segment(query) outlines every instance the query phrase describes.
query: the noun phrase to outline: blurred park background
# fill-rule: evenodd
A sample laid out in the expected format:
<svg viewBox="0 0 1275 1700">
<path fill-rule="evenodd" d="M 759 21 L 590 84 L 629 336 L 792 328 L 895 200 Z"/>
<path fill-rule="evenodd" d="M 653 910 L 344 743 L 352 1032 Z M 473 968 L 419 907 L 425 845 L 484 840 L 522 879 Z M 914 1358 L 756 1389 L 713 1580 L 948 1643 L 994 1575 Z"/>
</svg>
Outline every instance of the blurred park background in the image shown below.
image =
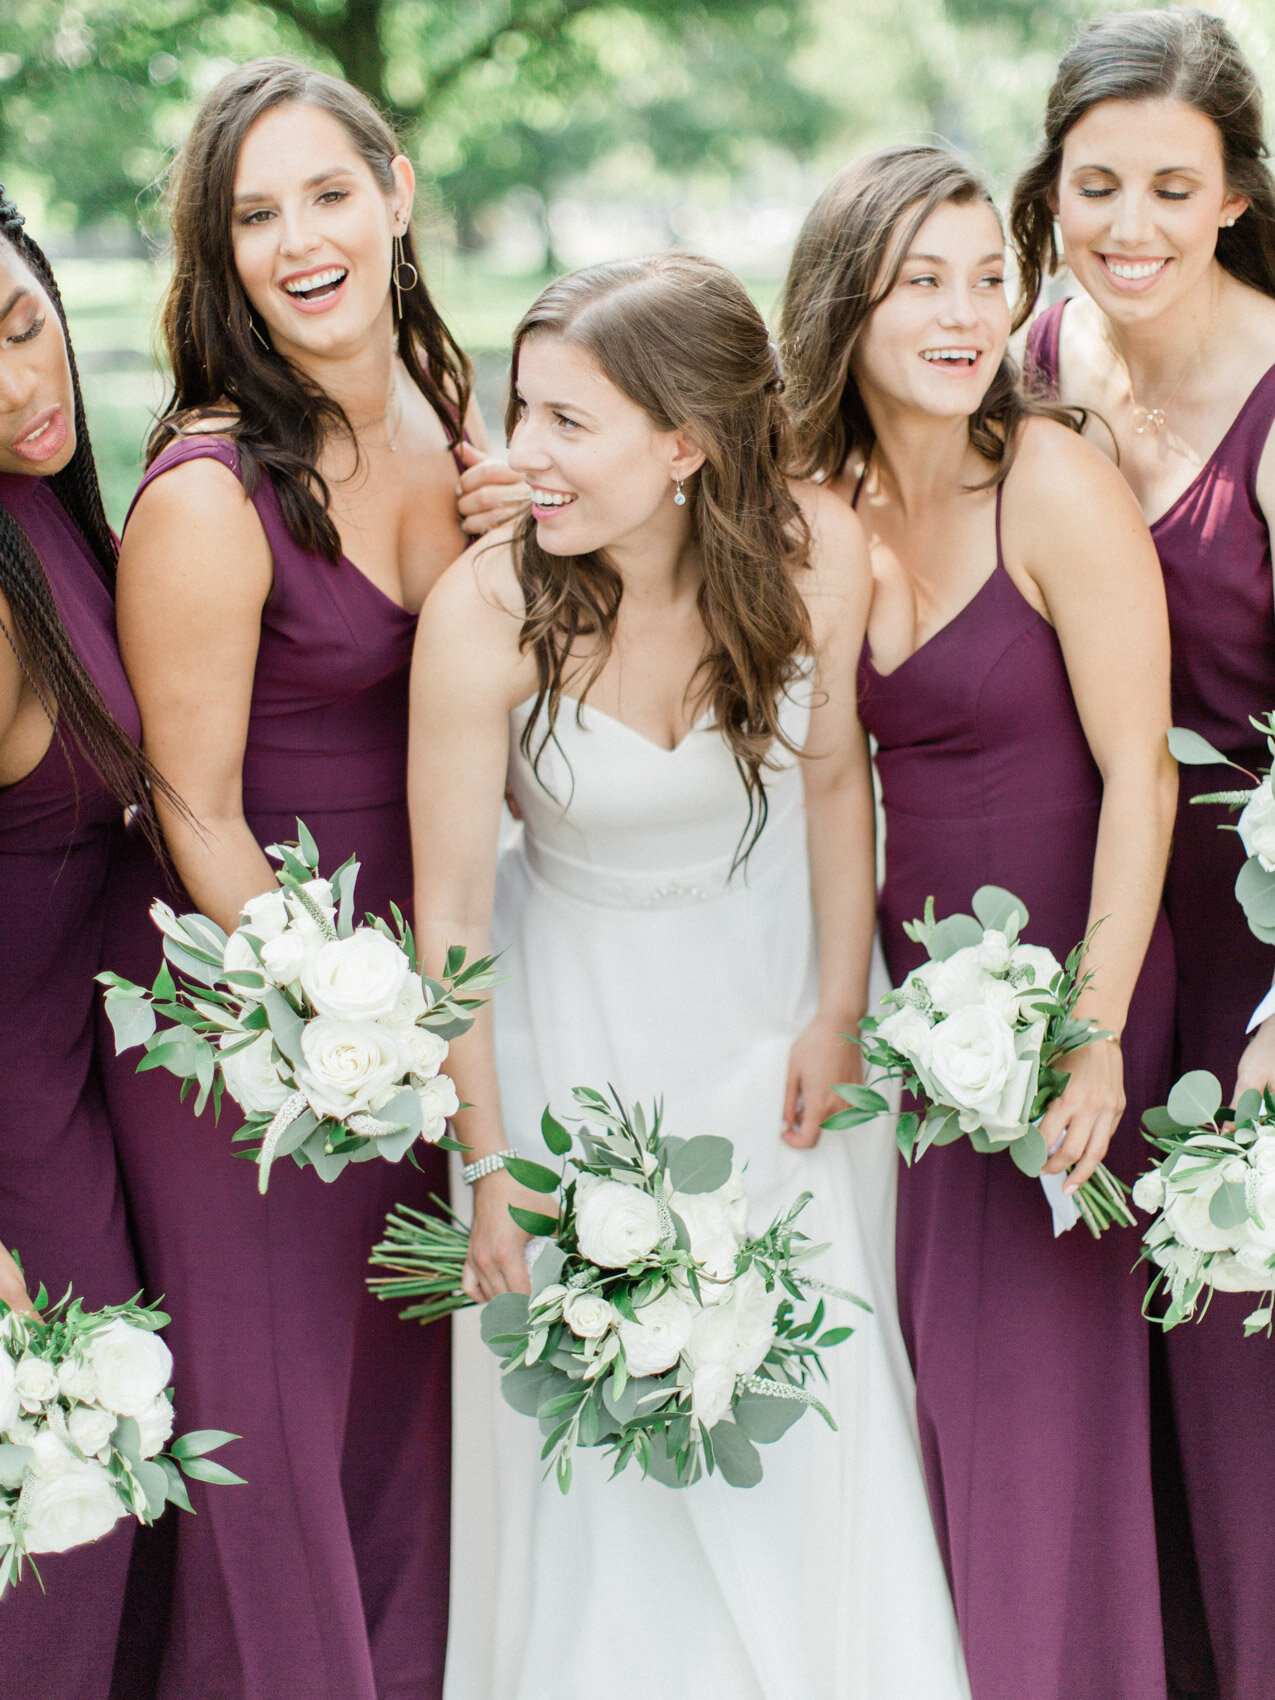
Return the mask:
<svg viewBox="0 0 1275 1700">
<path fill-rule="evenodd" d="M 498 423 L 505 351 L 511 326 L 547 276 L 568 267 L 680 244 L 734 267 L 769 311 L 803 213 L 830 173 L 856 152 L 891 139 L 942 138 L 976 157 L 1002 192 L 1032 146 L 1054 62 L 1082 20 L 1114 7 L 1086 0 L 517 0 L 0 0 L 0 177 L 55 260 L 67 299 L 111 516 L 118 526 L 136 479 L 142 442 L 164 389 L 153 341 L 154 310 L 165 280 L 162 176 L 200 98 L 232 63 L 280 52 L 344 75 L 371 95 L 397 126 L 422 180 L 417 212 L 432 289 L 458 337 L 476 359 L 487 421 Z M 1221 0 L 1210 7 L 1228 20 L 1268 83 L 1275 68 L 1275 0 Z"/>
</svg>

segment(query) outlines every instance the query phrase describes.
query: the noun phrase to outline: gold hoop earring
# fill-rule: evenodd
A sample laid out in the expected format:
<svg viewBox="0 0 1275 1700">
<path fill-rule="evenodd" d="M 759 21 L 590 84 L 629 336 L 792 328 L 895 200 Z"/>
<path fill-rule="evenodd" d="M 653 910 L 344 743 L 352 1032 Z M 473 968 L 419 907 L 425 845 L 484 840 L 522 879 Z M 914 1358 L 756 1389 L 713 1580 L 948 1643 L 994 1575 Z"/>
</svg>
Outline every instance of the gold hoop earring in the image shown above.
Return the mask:
<svg viewBox="0 0 1275 1700">
<path fill-rule="evenodd" d="M 407 260 L 405 256 L 402 237 L 397 235 L 393 239 L 393 263 L 391 276 L 396 300 L 397 318 L 401 322 L 403 317 L 402 296 L 404 290 L 409 292 L 414 289 L 419 281 L 419 272 L 413 263 Z M 410 272 L 410 278 L 404 275 Z"/>
<path fill-rule="evenodd" d="M 272 346 L 268 340 L 263 336 L 254 319 L 250 315 L 250 329 L 262 347 L 267 353 L 272 352 Z"/>
</svg>

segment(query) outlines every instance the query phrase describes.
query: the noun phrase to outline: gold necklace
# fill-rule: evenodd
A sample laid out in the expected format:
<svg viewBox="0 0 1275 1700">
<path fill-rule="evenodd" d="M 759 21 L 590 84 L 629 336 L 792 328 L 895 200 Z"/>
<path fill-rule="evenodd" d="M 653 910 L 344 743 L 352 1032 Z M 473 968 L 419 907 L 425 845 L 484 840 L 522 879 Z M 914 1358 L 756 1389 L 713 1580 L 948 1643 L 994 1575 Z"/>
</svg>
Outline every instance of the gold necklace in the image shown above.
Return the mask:
<svg viewBox="0 0 1275 1700">
<path fill-rule="evenodd" d="M 1167 423 L 1167 412 L 1186 380 L 1198 366 L 1211 336 L 1217 318 L 1218 304 L 1215 300 L 1209 322 L 1195 352 L 1185 367 L 1162 405 L 1150 408 L 1137 401 L 1128 362 L 1124 361 L 1128 378 L 1128 394 L 1133 420 L 1134 435 L 1157 436 Z"/>
<path fill-rule="evenodd" d="M 379 417 L 365 423 L 356 434 L 361 447 L 388 448 L 390 452 L 397 453 L 397 437 L 404 421 L 404 409 L 396 387 L 392 393 L 392 399 L 398 401 L 398 416 L 384 443 L 367 443 L 363 437 L 363 433 L 383 424 L 388 420 L 390 409 L 388 405 L 386 411 Z"/>
</svg>

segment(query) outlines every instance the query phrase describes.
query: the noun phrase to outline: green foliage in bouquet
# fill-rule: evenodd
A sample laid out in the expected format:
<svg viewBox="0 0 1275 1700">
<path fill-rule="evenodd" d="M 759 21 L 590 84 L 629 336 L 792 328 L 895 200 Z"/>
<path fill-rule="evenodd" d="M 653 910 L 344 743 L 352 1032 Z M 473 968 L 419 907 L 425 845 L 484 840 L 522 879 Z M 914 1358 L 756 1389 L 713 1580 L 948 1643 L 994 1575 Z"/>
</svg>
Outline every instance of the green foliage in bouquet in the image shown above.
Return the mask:
<svg viewBox="0 0 1275 1700">
<path fill-rule="evenodd" d="M 1180 765 L 1228 765 L 1253 782 L 1249 788 L 1205 793 L 1191 797 L 1192 804 L 1221 805 L 1242 811 L 1234 827 L 1224 823 L 1220 829 L 1238 831 L 1248 856 L 1236 879 L 1235 892 L 1251 931 L 1264 943 L 1275 944 L 1275 790 L 1271 770 L 1259 777 L 1226 757 L 1195 731 L 1174 726 L 1167 735 L 1171 752 Z M 1265 737 L 1270 753 L 1275 757 L 1275 713 L 1269 712 L 1260 718 L 1250 716 L 1250 724 Z"/>
<path fill-rule="evenodd" d="M 514 1409 L 537 1420 L 544 1435 L 543 1456 L 567 1492 L 575 1447 L 604 1447 L 617 1474 L 631 1463 L 668 1487 L 682 1487 L 715 1470 L 734 1487 L 754 1486 L 763 1476 L 758 1445 L 776 1441 L 811 1406 L 834 1428 L 833 1418 L 806 1385 L 815 1376 L 826 1376 L 819 1355 L 851 1335 L 849 1326 L 826 1327 L 824 1298 L 799 1315 L 811 1292 L 828 1293 L 868 1309 L 863 1301 L 808 1274 L 806 1265 L 828 1248 L 811 1244 L 796 1224 L 811 1195 L 803 1194 L 759 1236 L 747 1236 L 747 1199 L 730 1140 L 708 1135 L 684 1139 L 662 1133 L 659 1105 L 648 1115 L 586 1088 L 577 1088 L 579 1156 L 572 1156 L 573 1135 L 546 1110 L 541 1130 L 550 1154 L 568 1160 L 575 1176 L 518 1157 L 506 1161 L 511 1176 L 526 1188 L 557 1197 L 555 1214 L 510 1207 L 516 1223 L 542 1242 L 531 1264 L 531 1294 L 502 1293 L 485 1306 L 480 1331 L 501 1361 L 503 1395 Z M 462 1224 L 401 1209 L 388 1219 L 386 1240 L 373 1250 L 372 1264 L 395 1271 L 368 1283 L 384 1299 L 420 1298 L 402 1316 L 427 1322 L 469 1303 L 458 1287 L 468 1236 Z"/>
</svg>

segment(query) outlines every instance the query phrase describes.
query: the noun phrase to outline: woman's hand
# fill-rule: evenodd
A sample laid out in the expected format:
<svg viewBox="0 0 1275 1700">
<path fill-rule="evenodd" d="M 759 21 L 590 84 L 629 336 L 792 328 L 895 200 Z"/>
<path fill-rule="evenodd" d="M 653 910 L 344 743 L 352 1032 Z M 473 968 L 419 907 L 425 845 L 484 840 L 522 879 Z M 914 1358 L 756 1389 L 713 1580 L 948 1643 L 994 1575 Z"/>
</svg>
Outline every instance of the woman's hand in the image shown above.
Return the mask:
<svg viewBox="0 0 1275 1700">
<path fill-rule="evenodd" d="M 781 1137 L 793 1148 L 809 1149 L 819 1141 L 822 1122 L 844 1105 L 832 1092 L 833 1085 L 863 1081 L 862 1056 L 859 1048 L 844 1035 L 856 1029 L 851 1021 L 840 1022 L 817 1015 L 798 1037 L 790 1050 Z"/>
<path fill-rule="evenodd" d="M 1053 1175 L 1072 1170 L 1063 1189 L 1070 1196 L 1088 1179 L 1103 1160 L 1126 1104 L 1123 1082 L 1123 1058 L 1119 1045 L 1102 1039 L 1089 1042 L 1051 1065 L 1071 1075 L 1064 1092 L 1051 1104 L 1040 1124 L 1050 1156 L 1043 1171 Z"/>
<path fill-rule="evenodd" d="M 17 1313 L 33 1316 L 37 1314 L 31 1302 L 22 1273 L 15 1260 L 8 1251 L 0 1247 L 0 1299 Z"/>
<path fill-rule="evenodd" d="M 457 504 L 463 531 L 472 536 L 479 536 L 513 519 L 530 500 L 530 490 L 504 461 L 488 455 L 468 442 L 461 442 L 460 452 L 466 467 L 457 487 Z"/>
<path fill-rule="evenodd" d="M 1271 1015 L 1257 1028 L 1240 1059 L 1234 1093 L 1230 1101 L 1233 1106 L 1245 1090 L 1252 1089 L 1260 1091 L 1275 1080 L 1275 1015 Z"/>
<path fill-rule="evenodd" d="M 524 1253 L 530 1238 L 508 1215 L 511 1204 L 544 1211 L 544 1199 L 516 1184 L 503 1168 L 480 1178 L 474 1185 L 474 1213 L 467 1256 L 462 1274 L 462 1289 L 473 1301 L 484 1302 L 506 1291 L 530 1293 L 530 1281 Z"/>
</svg>

